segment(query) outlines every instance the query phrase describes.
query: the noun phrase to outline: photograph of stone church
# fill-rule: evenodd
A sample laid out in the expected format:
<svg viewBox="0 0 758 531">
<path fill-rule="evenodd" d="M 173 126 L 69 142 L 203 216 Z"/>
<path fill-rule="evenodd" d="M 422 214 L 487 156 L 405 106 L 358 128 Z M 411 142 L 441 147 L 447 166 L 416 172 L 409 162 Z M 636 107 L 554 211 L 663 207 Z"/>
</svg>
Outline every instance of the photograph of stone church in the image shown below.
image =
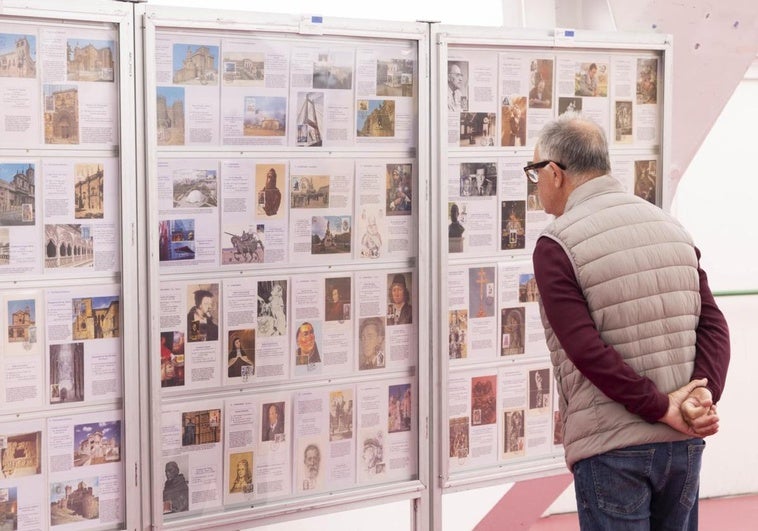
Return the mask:
<svg viewBox="0 0 758 531">
<path fill-rule="evenodd" d="M 180 44 L 174 44 L 173 51 L 173 83 L 189 85 L 196 84 L 205 85 L 218 83 L 218 66 L 219 46 Z"/>
<path fill-rule="evenodd" d="M 46 144 L 79 144 L 79 119 L 78 90 L 76 86 L 70 85 L 44 85 L 44 127 Z"/>
<path fill-rule="evenodd" d="M 25 343 L 36 342 L 36 333 L 31 335 L 31 330 L 35 327 L 36 319 L 36 301 L 33 299 L 21 299 L 17 300 L 9 300 L 7 309 L 8 313 L 8 343 Z"/>
<path fill-rule="evenodd" d="M 74 195 L 75 205 L 75 219 L 102 219 L 104 214 L 103 211 L 103 189 L 104 173 L 102 164 L 86 163 L 75 164 L 75 191 Z"/>
<path fill-rule="evenodd" d="M 72 300 L 72 332 L 74 340 L 82 340 L 119 337 L 119 301 L 118 296 L 76 298 Z"/>
<path fill-rule="evenodd" d="M 32 35 L 24 35 L 0 33 L 0 77 L 36 78 L 36 37 Z"/>
<path fill-rule="evenodd" d="M 69 39 L 67 43 L 67 80 L 72 81 L 114 82 L 114 65 L 115 45 L 113 41 L 102 41 L 87 39 Z"/>
<path fill-rule="evenodd" d="M 35 165 L 30 163 L 0 163 L 0 225 L 11 226 L 34 225 L 35 217 Z"/>
</svg>

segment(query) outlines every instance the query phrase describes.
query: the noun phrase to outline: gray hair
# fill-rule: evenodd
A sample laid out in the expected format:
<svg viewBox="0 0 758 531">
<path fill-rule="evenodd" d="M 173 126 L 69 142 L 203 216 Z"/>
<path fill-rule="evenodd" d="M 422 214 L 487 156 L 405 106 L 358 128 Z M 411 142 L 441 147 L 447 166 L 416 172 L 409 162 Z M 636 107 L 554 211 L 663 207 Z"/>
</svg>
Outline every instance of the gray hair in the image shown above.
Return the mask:
<svg viewBox="0 0 758 531">
<path fill-rule="evenodd" d="M 605 174 L 610 172 L 610 161 L 606 136 L 602 128 L 590 119 L 574 112 L 566 112 L 554 121 L 548 123 L 543 127 L 536 145 L 542 160 L 548 159 L 561 163 L 566 167 L 566 172 L 572 175 L 581 175 L 589 173 L 595 173 Z"/>
</svg>

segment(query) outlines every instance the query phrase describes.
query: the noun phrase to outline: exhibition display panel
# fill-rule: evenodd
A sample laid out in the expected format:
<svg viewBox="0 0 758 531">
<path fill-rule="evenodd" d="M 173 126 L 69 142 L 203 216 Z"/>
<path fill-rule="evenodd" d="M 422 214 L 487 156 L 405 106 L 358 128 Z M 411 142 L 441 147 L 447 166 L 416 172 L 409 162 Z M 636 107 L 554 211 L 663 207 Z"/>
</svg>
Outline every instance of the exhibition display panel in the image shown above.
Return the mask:
<svg viewBox="0 0 758 531">
<path fill-rule="evenodd" d="M 419 419 L 428 406 L 420 396 L 425 361 L 418 354 L 428 318 L 422 264 L 428 213 L 422 192 L 427 188 L 426 123 L 419 110 L 428 106 L 428 79 L 419 73 L 425 70 L 428 27 L 423 24 L 375 24 L 238 13 L 230 25 L 209 12 L 148 8 L 144 15 L 147 218 L 150 282 L 150 365 L 153 510 L 165 527 L 233 523 L 292 511 L 293 507 L 370 503 L 399 495 L 414 500 L 424 492 L 420 469 Z"/>
</svg>

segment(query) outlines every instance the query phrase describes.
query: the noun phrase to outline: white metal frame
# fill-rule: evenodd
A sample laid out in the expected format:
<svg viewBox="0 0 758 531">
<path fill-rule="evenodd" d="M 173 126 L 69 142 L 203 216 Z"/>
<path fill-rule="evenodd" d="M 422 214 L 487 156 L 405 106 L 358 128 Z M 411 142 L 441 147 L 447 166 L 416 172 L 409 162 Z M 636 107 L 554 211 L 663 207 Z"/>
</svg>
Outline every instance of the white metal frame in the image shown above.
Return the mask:
<svg viewBox="0 0 758 531">
<path fill-rule="evenodd" d="M 145 74 L 143 82 L 144 126 L 139 128 L 138 149 L 145 166 L 139 168 L 141 182 L 145 182 L 145 222 L 139 233 L 145 235 L 148 283 L 146 305 L 149 315 L 143 337 L 152 339 L 143 352 L 144 364 L 153 375 L 159 372 L 157 355 L 146 355 L 158 342 L 158 279 L 171 279 L 172 275 L 159 275 L 157 255 L 157 235 L 153 229 L 157 222 L 157 194 L 155 170 L 158 156 L 156 132 L 151 120 L 155 115 L 155 73 L 151 65 L 155 52 L 156 30 L 200 31 L 225 36 L 237 31 L 266 33 L 277 36 L 317 35 L 329 38 L 353 38 L 367 42 L 373 39 L 397 39 L 416 42 L 418 53 L 418 110 L 428 108 L 428 27 L 424 24 L 331 19 L 316 24 L 306 17 L 245 12 L 221 12 L 202 9 L 182 9 L 136 5 L 136 27 L 143 27 L 141 60 Z M 238 529 L 242 526 L 283 521 L 348 509 L 402 500 L 412 503 L 413 529 L 425 529 L 428 513 L 428 464 L 425 458 L 429 453 L 429 407 L 426 389 L 429 373 L 424 346 L 429 342 L 429 331 L 422 325 L 418 329 L 419 361 L 417 368 L 419 403 L 419 475 L 417 480 L 369 487 L 359 487 L 347 491 L 268 503 L 250 508 L 234 508 L 161 523 L 163 471 L 160 467 L 160 406 L 182 398 L 161 399 L 160 382 L 150 382 L 148 423 L 151 485 L 150 506 L 153 524 L 169 529 L 192 529 L 213 525 L 215 529 Z M 414 266 L 420 274 L 429 269 L 430 260 L 427 246 L 429 181 L 428 160 L 428 115 L 419 111 L 417 147 L 411 152 L 386 150 L 379 146 L 355 146 L 318 152 L 322 158 L 387 156 L 416 157 L 419 179 L 417 185 L 418 253 Z M 169 152 L 186 158 L 217 157 L 247 158 L 268 151 L 267 158 L 294 159 L 312 157 L 313 152 L 303 153 L 303 149 L 229 146 L 216 146 L 205 148 L 177 146 Z M 421 275 L 417 273 L 419 288 L 418 313 L 421 324 L 429 321 L 428 286 L 421 283 Z M 221 279 L 239 276 L 239 271 L 212 271 L 213 278 Z M 270 391 L 276 388 L 269 385 L 256 388 L 250 392 Z M 239 393 L 236 389 L 214 394 L 223 397 Z M 287 386 L 292 390 L 308 387 L 308 383 Z M 291 267 L 271 270 L 283 274 L 290 272 Z M 360 382 L 366 379 L 358 375 L 350 381 Z M 387 262 L 379 267 L 392 267 Z M 347 269 L 341 266 L 331 270 Z"/>
<path fill-rule="evenodd" d="M 495 53 L 511 50 L 519 52 L 580 53 L 589 51 L 618 52 L 635 51 L 660 53 L 663 79 L 662 104 L 659 117 L 661 130 L 660 147 L 661 166 L 657 186 L 666 208 L 670 202 L 668 184 L 660 176 L 668 174 L 670 159 L 672 56 L 672 36 L 659 34 L 631 34 L 559 29 L 543 29 L 539 30 L 438 25 L 432 25 L 432 73 L 431 130 L 438 133 L 431 138 L 431 175 L 443 176 L 447 174 L 448 149 L 447 144 L 446 76 L 449 45 L 467 47 L 473 50 L 490 49 Z M 447 398 L 449 367 L 446 351 L 448 334 L 447 323 L 448 294 L 447 289 L 448 260 L 445 228 L 448 224 L 446 181 L 442 177 L 432 191 L 431 203 L 433 256 L 432 274 L 433 278 L 432 305 L 437 311 L 432 317 L 432 350 L 441 354 L 432 359 L 432 403 L 435 407 L 431 462 L 431 473 L 435 480 L 432 486 L 430 529 L 442 530 L 442 494 L 514 482 L 562 473 L 566 471 L 562 451 L 506 465 L 501 464 L 469 471 L 450 473 L 448 465 L 448 431 Z M 512 260 L 531 260 L 531 255 L 522 256 L 479 256 L 467 260 L 500 263 Z M 502 361 L 470 365 L 470 369 L 502 366 Z M 650 153 L 650 149 L 623 151 L 627 154 Z M 485 158 L 499 154 L 497 152 L 478 153 Z M 550 364 L 547 354 L 544 362 Z"/>
<path fill-rule="evenodd" d="M 121 179 L 120 188 L 121 268 L 119 273 L 87 279 L 92 283 L 105 285 L 120 284 L 122 369 L 123 374 L 122 397 L 112 405 L 123 410 L 122 443 L 121 451 L 124 474 L 124 511 L 126 528 L 141 528 L 140 490 L 143 486 L 139 473 L 141 465 L 140 425 L 139 358 L 131 353 L 138 352 L 138 300 L 136 293 L 138 287 L 137 236 L 137 218 L 134 209 L 137 189 L 134 146 L 135 130 L 134 81 L 134 42 L 132 6 L 118 1 L 78 0 L 74 3 L 64 5 L 53 0 L 37 0 L 31 10 L 28 1 L 10 0 L 0 4 L 0 17 L 12 17 L 21 22 L 56 25 L 96 27 L 100 25 L 112 26 L 118 34 L 119 85 L 118 89 L 119 121 L 119 144 L 114 150 L 82 149 L 75 151 L 43 146 L 27 149 L 24 153 L 41 158 L 45 156 L 61 157 L 118 156 Z M 13 287 L 26 286 L 40 288 L 82 285 L 81 279 L 56 279 L 30 275 L 12 282 Z M 102 405 L 80 408 L 78 413 L 110 410 L 109 406 Z M 29 418 L 53 416 L 49 410 L 29 414 Z M 19 151 L 12 148 L 0 148 L 0 155 L 13 155 Z M 16 421 L 23 416 L 19 414 L 13 416 Z"/>
</svg>

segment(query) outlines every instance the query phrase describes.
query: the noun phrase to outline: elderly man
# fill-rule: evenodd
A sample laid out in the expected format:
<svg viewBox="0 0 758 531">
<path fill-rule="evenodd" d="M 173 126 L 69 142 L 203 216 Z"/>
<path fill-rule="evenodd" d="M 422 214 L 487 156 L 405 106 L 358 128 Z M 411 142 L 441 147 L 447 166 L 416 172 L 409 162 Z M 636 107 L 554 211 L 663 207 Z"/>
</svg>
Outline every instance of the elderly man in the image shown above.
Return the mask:
<svg viewBox="0 0 758 531">
<path fill-rule="evenodd" d="M 304 451 L 304 460 L 303 460 L 306 476 L 303 482 L 303 490 L 309 490 L 317 487 L 321 458 L 320 451 L 317 445 L 313 444 L 309 444 Z"/>
<path fill-rule="evenodd" d="M 545 212 L 557 216 L 538 239 L 533 255 L 535 278 L 539 286 L 541 315 L 556 377 L 566 461 L 574 476 L 581 529 L 697 529 L 698 478 L 705 437 L 719 430 L 715 404 L 722 394 L 730 355 L 728 328 L 699 265 L 699 253 L 685 229 L 664 211 L 630 193 L 611 175 L 607 141 L 603 130 L 591 120 L 571 112 L 544 126 L 535 147 L 533 162 L 524 168 L 527 177 L 536 184 Z"/>
<path fill-rule="evenodd" d="M 463 95 L 464 78 L 461 67 L 457 62 L 449 62 L 448 71 L 448 110 L 454 112 L 459 112 L 466 111 L 468 106 L 466 99 Z"/>
</svg>

